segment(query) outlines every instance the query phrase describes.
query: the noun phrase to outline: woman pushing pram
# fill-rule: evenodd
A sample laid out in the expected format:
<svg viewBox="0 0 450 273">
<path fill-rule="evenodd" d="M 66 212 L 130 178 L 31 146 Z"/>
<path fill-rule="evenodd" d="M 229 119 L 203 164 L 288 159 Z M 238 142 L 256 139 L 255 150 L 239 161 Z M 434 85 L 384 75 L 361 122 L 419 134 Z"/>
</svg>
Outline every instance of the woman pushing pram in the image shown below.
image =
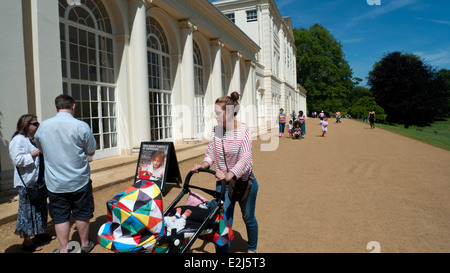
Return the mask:
<svg viewBox="0 0 450 273">
<path fill-rule="evenodd" d="M 293 124 L 292 133 L 292 137 L 296 139 L 298 139 L 302 137 L 302 129 L 300 121 L 297 119 L 296 119 Z"/>
</svg>

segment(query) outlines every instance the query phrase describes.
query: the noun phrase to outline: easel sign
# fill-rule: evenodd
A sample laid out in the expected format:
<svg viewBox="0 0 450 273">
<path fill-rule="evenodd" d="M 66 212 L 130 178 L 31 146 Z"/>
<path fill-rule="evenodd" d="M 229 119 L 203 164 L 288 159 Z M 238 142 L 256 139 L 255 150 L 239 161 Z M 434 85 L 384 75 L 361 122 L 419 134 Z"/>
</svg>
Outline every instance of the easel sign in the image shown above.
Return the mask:
<svg viewBox="0 0 450 273">
<path fill-rule="evenodd" d="M 173 182 L 181 185 L 182 182 L 173 142 L 141 142 L 141 144 L 134 183 L 144 180 L 150 180 L 158 186 L 163 193 L 166 182 Z"/>
</svg>

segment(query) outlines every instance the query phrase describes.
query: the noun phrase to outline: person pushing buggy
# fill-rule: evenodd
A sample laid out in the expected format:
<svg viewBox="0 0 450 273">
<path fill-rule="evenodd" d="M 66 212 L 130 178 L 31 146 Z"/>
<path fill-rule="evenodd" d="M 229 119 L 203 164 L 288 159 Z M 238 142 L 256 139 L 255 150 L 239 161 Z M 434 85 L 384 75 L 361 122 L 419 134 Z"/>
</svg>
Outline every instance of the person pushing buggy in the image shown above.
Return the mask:
<svg viewBox="0 0 450 273">
<path fill-rule="evenodd" d="M 294 139 L 298 139 L 302 137 L 302 127 L 300 121 L 297 119 L 296 119 L 293 124 L 292 135 Z"/>
</svg>

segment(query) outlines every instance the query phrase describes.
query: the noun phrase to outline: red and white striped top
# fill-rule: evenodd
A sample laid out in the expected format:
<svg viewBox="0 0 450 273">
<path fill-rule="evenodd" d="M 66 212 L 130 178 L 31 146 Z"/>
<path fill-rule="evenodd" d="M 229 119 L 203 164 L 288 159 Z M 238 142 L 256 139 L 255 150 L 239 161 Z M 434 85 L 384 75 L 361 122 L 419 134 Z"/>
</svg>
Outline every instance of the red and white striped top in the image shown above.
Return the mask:
<svg viewBox="0 0 450 273">
<path fill-rule="evenodd" d="M 241 123 L 241 126 L 236 130 L 232 132 L 226 132 L 223 136 L 223 127 L 215 126 L 212 131 L 211 138 L 205 154 L 204 162 L 207 162 L 211 167 L 214 163 L 215 171 L 220 170 L 227 174 L 227 165 L 229 170 L 235 175 L 237 179 L 242 178 L 243 180 L 247 180 L 252 171 L 252 140 L 250 128 L 245 124 Z M 225 151 L 226 163 L 225 163 L 223 150 Z"/>
</svg>

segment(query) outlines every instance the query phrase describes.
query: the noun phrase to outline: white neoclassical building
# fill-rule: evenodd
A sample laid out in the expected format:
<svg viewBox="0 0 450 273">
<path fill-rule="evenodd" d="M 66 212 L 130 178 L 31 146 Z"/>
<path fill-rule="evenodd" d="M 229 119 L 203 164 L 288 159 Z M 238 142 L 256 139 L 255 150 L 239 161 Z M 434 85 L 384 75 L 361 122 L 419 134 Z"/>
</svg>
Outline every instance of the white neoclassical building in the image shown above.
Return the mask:
<svg viewBox="0 0 450 273">
<path fill-rule="evenodd" d="M 248 0 L 244 1 L 236 0 L 217 0 L 212 2 L 222 13 L 234 23 L 261 48 L 256 57 L 256 103 L 258 106 L 258 122 L 259 126 L 265 126 L 268 117 L 272 119 L 277 115 L 279 108 L 283 108 L 288 114 L 295 110 L 297 114 L 299 110 L 303 110 L 306 114 L 306 90 L 301 86 L 297 84 L 296 69 L 296 49 L 290 17 L 282 17 L 278 10 L 274 0 Z"/>
<path fill-rule="evenodd" d="M 234 1 L 180 0 L 26 0 L 20 1 L 0 0 L 0 139 L 0 192 L 11 185 L 13 167 L 9 155 L 8 146 L 18 119 L 24 113 L 34 113 L 40 121 L 55 116 L 54 98 L 62 93 L 71 95 L 77 102 L 76 117 L 90 125 L 98 144 L 94 160 L 128 154 L 139 148 L 141 141 L 172 141 L 177 143 L 208 138 L 213 124 L 213 106 L 216 98 L 237 91 L 242 95 L 240 119 L 251 127 L 255 135 L 274 123 L 278 108 L 306 110 L 306 91 L 296 84 L 295 45 L 289 18 L 282 18 L 273 0 Z"/>
</svg>

